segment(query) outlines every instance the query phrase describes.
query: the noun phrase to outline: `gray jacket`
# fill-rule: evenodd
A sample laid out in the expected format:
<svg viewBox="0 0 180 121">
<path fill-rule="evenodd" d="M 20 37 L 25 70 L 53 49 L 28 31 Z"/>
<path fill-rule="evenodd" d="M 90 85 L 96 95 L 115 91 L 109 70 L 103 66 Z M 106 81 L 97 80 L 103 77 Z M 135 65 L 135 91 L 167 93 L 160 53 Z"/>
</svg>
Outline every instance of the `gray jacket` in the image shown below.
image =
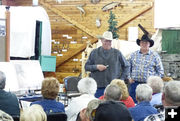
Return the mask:
<svg viewBox="0 0 180 121">
<path fill-rule="evenodd" d="M 126 60 L 125 58 L 119 50 L 112 48 L 109 50 L 108 51 L 103 49 L 104 48 L 100 47 L 95 49 L 91 52 L 91 53 L 85 65 L 85 70 L 91 72 L 90 76 L 96 80 L 98 88 L 101 87 L 105 87 L 114 79 L 120 79 L 124 80 L 128 75 L 129 69 L 129 64 Z M 109 65 L 109 67 L 105 70 L 103 71 L 99 71 L 97 68 L 97 64 Z M 107 51 L 107 54 L 105 54 L 105 51 Z"/>
</svg>

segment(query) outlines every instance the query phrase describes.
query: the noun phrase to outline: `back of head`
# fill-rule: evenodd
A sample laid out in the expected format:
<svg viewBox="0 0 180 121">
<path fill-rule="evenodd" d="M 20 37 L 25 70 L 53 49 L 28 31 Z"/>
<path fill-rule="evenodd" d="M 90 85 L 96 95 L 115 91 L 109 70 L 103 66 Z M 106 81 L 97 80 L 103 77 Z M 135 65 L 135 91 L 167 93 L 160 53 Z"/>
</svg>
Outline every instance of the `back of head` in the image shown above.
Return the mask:
<svg viewBox="0 0 180 121">
<path fill-rule="evenodd" d="M 158 93 L 162 92 L 164 84 L 162 79 L 160 77 L 156 76 L 150 76 L 147 80 L 147 84 L 153 89 L 153 93 Z"/>
<path fill-rule="evenodd" d="M 0 72 L 0 88 L 1 90 L 5 88 L 6 78 L 5 74 L 1 71 Z"/>
<path fill-rule="evenodd" d="M 96 81 L 92 78 L 88 77 L 84 78 L 82 78 L 78 83 L 77 87 L 78 87 L 79 92 L 83 94 L 83 93 L 86 94 L 90 94 L 94 95 L 97 89 L 97 85 Z"/>
<path fill-rule="evenodd" d="M 99 104 L 99 105 L 95 112 L 95 116 L 93 121 L 132 121 L 132 120 L 131 116 L 128 110 L 125 106 L 119 104 L 119 103 L 112 101 L 106 101 L 106 102 Z"/>
<path fill-rule="evenodd" d="M 166 103 L 167 103 L 172 106 L 180 106 L 180 81 L 171 81 L 169 82 L 165 85 L 164 90 L 165 99 Z"/>
<path fill-rule="evenodd" d="M 101 102 L 102 104 L 102 101 L 98 99 L 95 99 L 91 100 L 88 104 L 88 105 L 86 109 L 86 117 L 87 117 L 91 120 L 89 121 L 93 121 L 93 116 L 92 118 L 93 113 L 92 115 L 93 110 L 94 110 L 98 107 Z"/>
<path fill-rule="evenodd" d="M 109 84 L 105 89 L 104 95 L 104 99 L 106 100 L 119 101 L 120 101 L 121 97 L 121 92 L 120 88 L 116 85 L 113 85 Z"/>
<path fill-rule="evenodd" d="M 8 114 L 1 110 L 0 111 L 0 121 L 13 121 L 13 118 Z"/>
<path fill-rule="evenodd" d="M 47 121 L 47 118 L 46 114 L 43 109 L 40 105 L 35 104 L 21 111 L 20 117 L 20 121 Z"/>
<path fill-rule="evenodd" d="M 127 86 L 123 80 L 117 79 L 113 79 L 115 80 L 112 80 L 110 84 L 114 84 L 119 86 L 121 90 L 122 96 L 122 98 L 120 99 L 125 100 L 128 98 L 129 94 Z"/>
<path fill-rule="evenodd" d="M 150 101 L 152 97 L 152 92 L 153 92 L 151 87 L 149 85 L 145 84 L 139 84 L 136 89 L 136 97 L 139 102 L 146 101 Z"/>
<path fill-rule="evenodd" d="M 49 99 L 54 99 L 58 96 L 59 88 L 59 82 L 56 78 L 52 77 L 48 77 L 44 79 L 42 83 L 42 85 L 41 92 L 44 98 Z"/>
</svg>

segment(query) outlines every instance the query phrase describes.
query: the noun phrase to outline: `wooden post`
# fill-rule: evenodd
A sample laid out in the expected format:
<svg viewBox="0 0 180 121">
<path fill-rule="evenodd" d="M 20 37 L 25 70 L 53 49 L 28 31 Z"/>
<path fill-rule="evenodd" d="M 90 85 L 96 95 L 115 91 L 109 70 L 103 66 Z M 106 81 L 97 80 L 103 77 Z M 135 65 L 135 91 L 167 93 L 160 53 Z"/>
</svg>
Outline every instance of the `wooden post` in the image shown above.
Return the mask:
<svg viewBox="0 0 180 121">
<path fill-rule="evenodd" d="M 5 50 L 6 54 L 6 62 L 9 62 L 10 60 L 10 13 L 9 8 L 11 7 L 7 6 L 6 9 L 5 16 L 6 14 L 6 52 Z"/>
</svg>

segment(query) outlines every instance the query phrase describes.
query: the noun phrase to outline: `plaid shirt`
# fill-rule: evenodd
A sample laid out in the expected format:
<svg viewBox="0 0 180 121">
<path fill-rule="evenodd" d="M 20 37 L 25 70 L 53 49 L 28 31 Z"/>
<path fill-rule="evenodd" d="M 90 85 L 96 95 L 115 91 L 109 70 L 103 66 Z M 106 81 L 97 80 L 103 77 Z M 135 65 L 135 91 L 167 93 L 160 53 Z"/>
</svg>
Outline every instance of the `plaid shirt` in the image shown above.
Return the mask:
<svg viewBox="0 0 180 121">
<path fill-rule="evenodd" d="M 129 60 L 130 66 L 130 78 L 138 82 L 146 82 L 147 78 L 150 76 L 158 76 L 163 77 L 164 75 L 164 70 L 160 57 L 156 52 L 149 50 L 150 51 L 146 54 L 142 54 L 139 49 L 138 51 L 135 52 L 131 54 L 131 56 Z"/>
<path fill-rule="evenodd" d="M 145 121 L 165 121 L 165 114 L 161 113 L 156 114 L 150 115 L 143 120 Z"/>
</svg>

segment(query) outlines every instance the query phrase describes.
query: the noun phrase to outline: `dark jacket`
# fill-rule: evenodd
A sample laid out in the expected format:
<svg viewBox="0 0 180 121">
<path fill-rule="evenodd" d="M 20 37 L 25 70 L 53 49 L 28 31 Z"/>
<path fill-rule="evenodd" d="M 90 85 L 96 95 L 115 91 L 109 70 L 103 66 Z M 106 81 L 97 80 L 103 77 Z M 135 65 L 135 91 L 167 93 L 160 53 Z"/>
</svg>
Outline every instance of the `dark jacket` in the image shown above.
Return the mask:
<svg viewBox="0 0 180 121">
<path fill-rule="evenodd" d="M 108 51 L 103 49 L 104 48 L 100 47 L 95 49 L 91 52 L 91 53 L 85 65 L 85 70 L 91 72 L 90 76 L 96 80 L 98 88 L 101 87 L 105 87 L 114 79 L 120 79 L 124 80 L 128 75 L 129 68 L 129 64 L 124 57 L 120 51 L 116 49 L 112 48 L 109 50 Z M 96 66 L 97 66 L 97 64 L 109 65 L 109 66 L 106 70 L 102 71 L 99 71 Z M 107 51 L 107 54 L 105 54 L 105 51 Z"/>
<path fill-rule="evenodd" d="M 12 92 L 7 92 L 3 90 L 0 90 L 0 110 L 1 110 L 9 114 L 10 115 L 20 115 L 20 110 L 18 100 L 15 94 L 11 93 Z"/>
</svg>

